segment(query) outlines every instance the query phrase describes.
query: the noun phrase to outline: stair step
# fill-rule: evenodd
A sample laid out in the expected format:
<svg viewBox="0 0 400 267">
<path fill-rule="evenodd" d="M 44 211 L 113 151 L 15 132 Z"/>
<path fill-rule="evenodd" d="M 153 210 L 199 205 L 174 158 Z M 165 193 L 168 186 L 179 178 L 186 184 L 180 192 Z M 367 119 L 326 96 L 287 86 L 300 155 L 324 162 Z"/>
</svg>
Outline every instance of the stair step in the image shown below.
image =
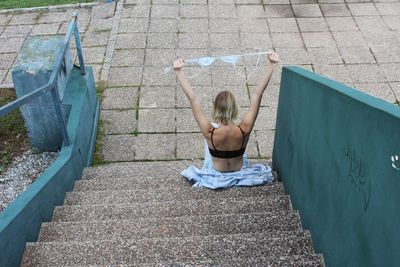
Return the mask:
<svg viewBox="0 0 400 267">
<path fill-rule="evenodd" d="M 128 162 L 108 164 L 107 165 L 85 168 L 82 175 L 82 180 L 88 180 L 92 179 L 99 180 L 103 180 L 108 179 L 113 180 L 115 177 L 131 179 L 140 182 L 143 178 L 148 177 L 147 179 L 156 177 L 165 181 L 174 179 L 180 176 L 181 171 L 193 164 L 201 168 L 201 161 L 159 161 L 157 162 Z"/>
<path fill-rule="evenodd" d="M 63 206 L 56 207 L 53 216 L 53 221 L 59 222 L 64 221 L 87 221 L 110 220 L 126 220 L 139 218 L 158 217 L 165 217 L 203 215 L 232 214 L 255 213 L 264 213 L 269 212 L 273 214 L 289 214 L 293 213 L 293 216 L 299 216 L 287 206 L 287 202 L 282 203 L 278 202 L 272 202 L 263 198 L 254 198 L 250 197 L 248 198 L 205 199 L 201 200 L 171 201 L 159 201 L 142 203 L 128 204 L 117 204 L 85 205 Z"/>
<path fill-rule="evenodd" d="M 39 240 L 40 242 L 83 241 L 91 241 L 117 239 L 140 239 L 145 238 L 168 237 L 203 236 L 218 234 L 236 234 L 243 233 L 260 232 L 272 238 L 283 237 L 286 235 L 309 236 L 307 232 L 301 231 L 298 222 L 285 220 L 286 216 L 282 218 L 275 216 L 271 216 L 271 213 L 253 213 L 249 214 L 206 215 L 198 216 L 188 216 L 173 218 L 150 218 L 131 220 L 90 221 L 47 223 L 42 224 Z"/>
<path fill-rule="evenodd" d="M 87 265 L 108 264 L 112 265 L 121 264 L 156 263 L 162 261 L 178 261 L 183 262 L 212 261 L 217 265 L 219 261 L 226 262 L 232 258 L 251 259 L 263 257 L 267 257 L 272 260 L 279 260 L 280 257 L 294 255 L 309 254 L 313 252 L 311 241 L 308 237 L 298 238 L 295 236 L 290 236 L 283 238 L 269 238 L 259 233 L 254 233 L 250 234 L 221 235 L 180 238 L 145 239 L 135 240 L 119 240 L 84 242 L 60 242 L 28 243 L 25 252 L 21 266 L 54 265 Z"/>
<path fill-rule="evenodd" d="M 78 191 L 68 192 L 63 205 L 73 205 L 96 204 L 101 203 L 105 204 L 114 203 L 116 204 L 155 201 L 198 199 L 234 198 L 243 197 L 255 197 L 276 198 L 282 199 L 287 198 L 284 194 L 284 191 L 282 183 L 273 183 L 269 185 L 254 187 L 249 187 L 233 188 L 222 190 L 211 190 L 204 188 L 196 188 L 192 187 L 184 188 L 179 187 L 161 188 L 126 190 L 111 190 L 89 191 L 80 192 Z"/>
<path fill-rule="evenodd" d="M 278 258 L 272 258 L 261 257 L 252 259 L 246 258 L 231 258 L 226 261 L 221 261 L 215 262 L 211 260 L 207 261 L 187 262 L 174 261 L 162 262 L 158 262 L 155 264 L 151 264 L 147 263 L 131 265 L 123 265 L 126 266 L 148 267 L 155 266 L 163 266 L 186 267 L 213 267 L 217 265 L 220 267 L 238 267 L 247 266 L 258 267 L 275 266 L 296 267 L 300 266 L 305 267 L 323 267 L 324 265 L 322 257 L 320 255 L 312 254 L 304 254 L 302 255 L 298 255 L 282 256 Z M 103 265 L 98 265 L 96 266 L 100 267 Z"/>
</svg>

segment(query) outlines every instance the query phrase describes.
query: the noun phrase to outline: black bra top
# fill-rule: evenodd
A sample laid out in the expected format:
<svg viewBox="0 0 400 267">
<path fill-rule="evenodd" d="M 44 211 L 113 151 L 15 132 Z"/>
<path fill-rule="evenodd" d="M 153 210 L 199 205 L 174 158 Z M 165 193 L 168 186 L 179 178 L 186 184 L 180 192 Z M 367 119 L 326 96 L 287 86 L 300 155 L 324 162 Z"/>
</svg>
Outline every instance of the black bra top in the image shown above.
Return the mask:
<svg viewBox="0 0 400 267">
<path fill-rule="evenodd" d="M 238 126 L 242 133 L 243 138 L 241 148 L 237 150 L 229 151 L 225 151 L 217 150 L 213 142 L 213 138 L 214 130 L 217 128 L 212 128 L 211 133 L 211 142 L 213 146 L 214 149 L 209 148 L 209 151 L 212 156 L 218 158 L 235 158 L 243 155 L 245 151 L 246 147 L 244 147 L 245 137 L 246 136 L 244 132 L 241 128 L 242 127 Z"/>
</svg>

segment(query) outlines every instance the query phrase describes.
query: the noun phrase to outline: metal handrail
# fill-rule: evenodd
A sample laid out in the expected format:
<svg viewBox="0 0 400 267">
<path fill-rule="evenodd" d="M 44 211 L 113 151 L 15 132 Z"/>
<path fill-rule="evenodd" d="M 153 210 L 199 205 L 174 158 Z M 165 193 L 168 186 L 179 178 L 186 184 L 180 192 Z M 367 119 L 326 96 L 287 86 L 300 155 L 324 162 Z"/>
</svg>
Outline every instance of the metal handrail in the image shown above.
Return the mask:
<svg viewBox="0 0 400 267">
<path fill-rule="evenodd" d="M 69 24 L 62 49 L 59 53 L 56 60 L 55 67 L 52 72 L 50 76 L 49 80 L 47 84 L 1 107 L 0 108 L 0 118 L 28 103 L 46 93 L 50 90 L 52 94 L 52 97 L 57 117 L 61 130 L 63 137 L 64 144 L 68 146 L 70 143 L 67 131 L 66 121 L 64 116 L 62 112 L 59 97 L 58 90 L 55 90 L 57 86 L 57 79 L 58 75 L 61 70 L 62 65 L 70 40 L 72 32 L 74 32 L 75 39 L 75 43 L 79 60 L 81 75 L 85 75 L 85 68 L 80 40 L 79 31 L 77 23 L 77 13 L 76 11 Z"/>
</svg>

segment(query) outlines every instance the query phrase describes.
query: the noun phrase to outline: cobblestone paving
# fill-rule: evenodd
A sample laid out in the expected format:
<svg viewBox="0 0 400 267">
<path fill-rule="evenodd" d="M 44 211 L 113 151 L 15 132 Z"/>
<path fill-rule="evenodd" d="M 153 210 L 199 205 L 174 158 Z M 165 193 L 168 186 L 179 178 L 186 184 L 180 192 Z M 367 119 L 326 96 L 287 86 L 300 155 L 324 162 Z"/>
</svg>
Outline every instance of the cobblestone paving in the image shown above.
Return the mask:
<svg viewBox="0 0 400 267">
<path fill-rule="evenodd" d="M 324 75 L 392 103 L 400 96 L 400 3 L 396 0 L 382 0 L 376 1 L 358 0 L 148 0 L 121 0 L 117 3 L 96 5 L 79 9 L 79 25 L 82 35 L 85 61 L 94 67 L 96 80 L 106 80 L 107 87 L 104 93 L 101 108 L 105 134 L 103 141 L 103 154 L 106 161 L 118 161 L 152 159 L 183 159 L 202 158 L 203 141 L 186 100 L 173 74 L 164 74 L 164 68 L 178 56 L 186 58 L 246 53 L 275 49 L 280 54 L 282 65 L 295 64 Z M 48 11 L 0 14 L 0 79 L 3 86 L 12 83 L 10 69 L 26 36 L 65 33 L 67 22 L 75 9 Z M 205 111 L 209 113 L 212 100 L 218 91 L 228 89 L 235 93 L 243 114 L 248 107 L 251 93 L 263 68 L 264 61 L 257 65 L 256 58 L 244 58 L 235 67 L 219 62 L 206 69 L 189 65 L 185 70 L 203 105 Z M 271 157 L 279 90 L 280 70 L 276 70 L 264 97 L 257 122 L 247 152 L 250 157 Z"/>
</svg>

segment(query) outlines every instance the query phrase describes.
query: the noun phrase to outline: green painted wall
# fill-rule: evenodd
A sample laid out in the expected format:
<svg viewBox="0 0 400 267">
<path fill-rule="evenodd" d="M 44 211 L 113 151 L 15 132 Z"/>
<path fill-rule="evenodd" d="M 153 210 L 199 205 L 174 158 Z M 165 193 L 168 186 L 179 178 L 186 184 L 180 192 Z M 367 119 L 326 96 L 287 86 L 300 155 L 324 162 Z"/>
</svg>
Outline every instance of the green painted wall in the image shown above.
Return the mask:
<svg viewBox="0 0 400 267">
<path fill-rule="evenodd" d="M 400 170 L 395 169 L 392 164 L 400 168 L 400 162 L 392 162 L 391 156 L 400 155 L 400 108 L 396 106 L 305 70 L 295 67 L 283 67 L 273 154 L 273 164 L 285 186 L 285 190 L 290 194 L 294 208 L 298 209 L 301 215 L 303 227 L 310 229 L 315 250 L 324 254 L 326 266 L 400 266 Z"/>
<path fill-rule="evenodd" d="M 63 146 L 59 156 L 53 164 L 24 192 L 6 208 L 6 209 L 0 216 L 0 266 L 19 266 L 24 250 L 26 242 L 33 242 L 37 240 L 40 228 L 42 222 L 50 221 L 52 216 L 55 205 L 62 205 L 66 191 L 71 191 L 75 180 L 80 178 L 84 167 L 90 165 L 90 161 L 93 151 L 95 136 L 93 133 L 97 131 L 97 126 L 99 111 L 99 103 L 95 94 L 95 85 L 93 77 L 93 71 L 91 67 L 87 67 L 87 71 L 85 76 L 81 76 L 79 68 L 74 67 L 65 94 L 63 104 L 71 106 L 71 110 L 68 120 L 67 130 L 71 141 L 71 145 L 67 147 Z"/>
</svg>

